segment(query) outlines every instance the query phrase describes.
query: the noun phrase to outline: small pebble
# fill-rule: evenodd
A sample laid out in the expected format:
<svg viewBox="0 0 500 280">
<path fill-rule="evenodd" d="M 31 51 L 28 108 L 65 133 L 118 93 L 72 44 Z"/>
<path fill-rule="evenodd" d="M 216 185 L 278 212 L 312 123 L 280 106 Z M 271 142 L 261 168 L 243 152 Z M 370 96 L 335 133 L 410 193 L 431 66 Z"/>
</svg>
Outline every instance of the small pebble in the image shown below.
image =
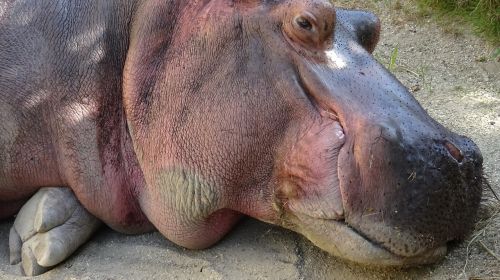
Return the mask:
<svg viewBox="0 0 500 280">
<path fill-rule="evenodd" d="M 410 88 L 411 92 L 416 92 L 420 91 L 421 88 L 420 85 L 416 84 L 418 85 L 415 85 Z"/>
</svg>

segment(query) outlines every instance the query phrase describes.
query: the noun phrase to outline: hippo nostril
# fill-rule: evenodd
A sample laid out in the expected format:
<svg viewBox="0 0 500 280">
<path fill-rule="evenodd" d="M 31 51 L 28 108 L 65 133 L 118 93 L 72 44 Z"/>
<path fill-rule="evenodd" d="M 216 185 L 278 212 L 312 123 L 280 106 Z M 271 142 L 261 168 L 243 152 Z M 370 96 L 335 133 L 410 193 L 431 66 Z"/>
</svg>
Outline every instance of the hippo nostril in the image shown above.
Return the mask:
<svg viewBox="0 0 500 280">
<path fill-rule="evenodd" d="M 450 154 L 456 161 L 460 163 L 463 161 L 464 157 L 464 156 L 461 150 L 454 145 L 454 144 L 449 141 L 445 141 L 444 145 Z"/>
</svg>

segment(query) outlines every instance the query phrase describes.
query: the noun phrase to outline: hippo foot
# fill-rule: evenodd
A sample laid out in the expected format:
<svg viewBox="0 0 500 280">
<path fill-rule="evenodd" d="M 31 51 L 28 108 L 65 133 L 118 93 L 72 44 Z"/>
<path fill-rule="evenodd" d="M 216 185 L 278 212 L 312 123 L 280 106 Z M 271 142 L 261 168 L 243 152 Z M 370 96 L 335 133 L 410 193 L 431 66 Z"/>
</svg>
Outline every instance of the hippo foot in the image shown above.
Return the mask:
<svg viewBox="0 0 500 280">
<path fill-rule="evenodd" d="M 22 269 L 25 275 L 30 276 L 40 275 L 67 258 L 80 246 L 88 240 L 92 233 L 96 231 L 100 224 L 99 220 L 86 211 L 76 198 L 70 189 L 64 188 L 43 188 L 36 193 L 22 208 L 16 218 L 9 237 L 10 255 L 10 261 L 13 265 L 21 263 Z"/>
</svg>

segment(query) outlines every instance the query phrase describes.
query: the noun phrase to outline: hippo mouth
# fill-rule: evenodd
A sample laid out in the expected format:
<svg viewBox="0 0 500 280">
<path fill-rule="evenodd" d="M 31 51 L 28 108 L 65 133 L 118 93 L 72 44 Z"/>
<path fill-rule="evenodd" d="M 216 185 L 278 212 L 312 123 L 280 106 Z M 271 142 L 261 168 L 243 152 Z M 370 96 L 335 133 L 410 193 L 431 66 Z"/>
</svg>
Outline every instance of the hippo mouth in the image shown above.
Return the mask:
<svg viewBox="0 0 500 280">
<path fill-rule="evenodd" d="M 404 256 L 394 253 L 388 248 L 379 243 L 368 238 L 362 233 L 352 227 L 343 220 L 323 219 L 314 218 L 306 215 L 294 213 L 294 218 L 298 220 L 296 224 L 299 227 L 295 229 L 305 236 L 318 247 L 333 255 L 343 259 L 365 265 L 378 266 L 391 266 L 406 267 L 422 265 L 434 263 L 444 258 L 447 252 L 447 246 L 443 245 L 436 248 L 430 249 L 413 256 Z"/>
</svg>

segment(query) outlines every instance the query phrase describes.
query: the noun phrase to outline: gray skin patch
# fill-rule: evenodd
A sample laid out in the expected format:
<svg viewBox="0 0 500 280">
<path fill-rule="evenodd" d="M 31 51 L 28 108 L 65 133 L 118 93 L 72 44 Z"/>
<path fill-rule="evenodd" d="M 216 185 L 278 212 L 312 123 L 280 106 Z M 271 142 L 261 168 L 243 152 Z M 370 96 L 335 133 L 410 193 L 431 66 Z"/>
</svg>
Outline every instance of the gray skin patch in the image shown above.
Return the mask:
<svg viewBox="0 0 500 280">
<path fill-rule="evenodd" d="M 2 174 L 1 171 L 9 171 L 10 151 L 14 150 L 12 149 L 18 134 L 19 125 L 15 118 L 14 110 L 10 105 L 6 103 L 0 102 L 0 161 L 0 175 Z M 1 178 L 5 176 L 0 176 L 0 185 L 4 184 L 3 183 Z"/>
<path fill-rule="evenodd" d="M 199 174 L 179 169 L 164 171 L 158 176 L 156 181 L 157 191 L 154 192 L 161 197 L 159 199 L 164 202 L 165 207 L 163 213 L 165 218 L 176 216 L 178 222 L 185 226 L 202 222 L 214 212 L 220 209 L 221 203 L 220 195 L 214 185 L 204 180 Z M 154 201 L 159 198 L 153 198 Z"/>
</svg>

